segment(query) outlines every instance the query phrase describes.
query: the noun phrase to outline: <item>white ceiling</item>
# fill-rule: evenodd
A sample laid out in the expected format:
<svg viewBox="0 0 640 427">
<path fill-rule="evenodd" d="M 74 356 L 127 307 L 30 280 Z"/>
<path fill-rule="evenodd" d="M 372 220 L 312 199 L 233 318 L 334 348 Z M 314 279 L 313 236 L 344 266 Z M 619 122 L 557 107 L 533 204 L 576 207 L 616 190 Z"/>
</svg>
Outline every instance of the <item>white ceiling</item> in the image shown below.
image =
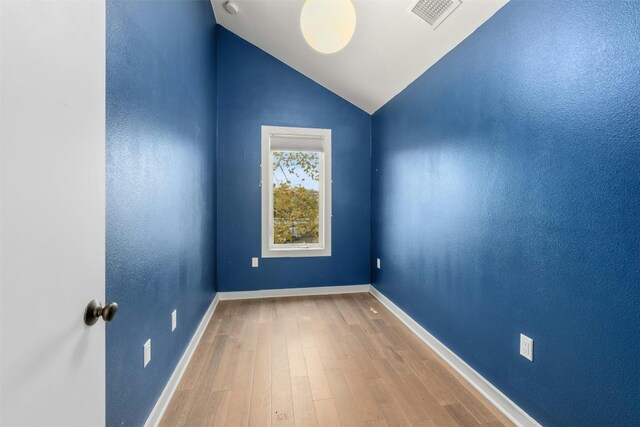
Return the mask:
<svg viewBox="0 0 640 427">
<path fill-rule="evenodd" d="M 238 15 L 229 15 L 222 6 L 226 0 L 211 0 L 217 21 L 222 26 L 267 52 L 323 86 L 371 114 L 381 107 L 467 37 L 504 5 L 509 0 L 466 0 L 435 30 L 410 11 L 418 0 L 353 0 L 357 16 L 357 24 L 353 39 L 342 51 L 329 55 L 318 53 L 306 44 L 301 32 L 299 19 L 304 0 L 234 0 L 240 10 Z"/>
</svg>

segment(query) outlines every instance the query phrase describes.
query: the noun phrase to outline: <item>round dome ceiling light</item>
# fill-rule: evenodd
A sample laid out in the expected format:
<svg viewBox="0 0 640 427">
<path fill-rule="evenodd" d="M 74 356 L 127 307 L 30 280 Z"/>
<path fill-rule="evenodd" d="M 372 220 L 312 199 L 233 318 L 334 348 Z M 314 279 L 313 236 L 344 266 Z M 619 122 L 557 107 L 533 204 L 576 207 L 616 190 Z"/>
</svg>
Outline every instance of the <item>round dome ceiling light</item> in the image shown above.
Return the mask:
<svg viewBox="0 0 640 427">
<path fill-rule="evenodd" d="M 235 3 L 231 1 L 228 1 L 223 4 L 224 9 L 230 14 L 233 15 L 237 15 L 239 12 L 239 8 L 236 3 Z"/>
<path fill-rule="evenodd" d="M 337 52 L 341 50 L 349 43 L 353 36 L 356 25 L 356 16 L 355 9 L 351 0 L 306 0 L 302 10 L 300 19 L 302 32 L 306 41 L 311 47 L 317 51 L 325 54 L 329 54 Z"/>
</svg>

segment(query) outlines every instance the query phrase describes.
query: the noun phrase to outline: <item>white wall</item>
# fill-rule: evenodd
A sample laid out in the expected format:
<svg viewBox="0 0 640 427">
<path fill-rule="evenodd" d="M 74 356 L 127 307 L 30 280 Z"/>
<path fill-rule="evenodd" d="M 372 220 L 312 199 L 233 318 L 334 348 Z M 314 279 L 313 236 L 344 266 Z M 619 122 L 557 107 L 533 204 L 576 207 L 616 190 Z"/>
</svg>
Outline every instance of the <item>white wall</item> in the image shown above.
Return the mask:
<svg viewBox="0 0 640 427">
<path fill-rule="evenodd" d="M 0 371 L 0 426 L 101 426 L 105 419 L 105 362 L 103 321 L 90 328 L 82 323 L 83 308 L 91 298 L 104 298 L 105 232 L 104 228 L 105 162 L 105 1 L 0 1 Z"/>
</svg>

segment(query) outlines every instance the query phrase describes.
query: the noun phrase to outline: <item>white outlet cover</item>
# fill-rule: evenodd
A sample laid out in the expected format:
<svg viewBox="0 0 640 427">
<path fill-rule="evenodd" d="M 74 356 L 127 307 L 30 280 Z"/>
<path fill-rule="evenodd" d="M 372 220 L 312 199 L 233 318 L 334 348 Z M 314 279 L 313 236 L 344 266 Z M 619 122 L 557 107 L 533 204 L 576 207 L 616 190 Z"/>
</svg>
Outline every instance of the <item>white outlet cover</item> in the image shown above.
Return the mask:
<svg viewBox="0 0 640 427">
<path fill-rule="evenodd" d="M 259 264 L 258 257 L 252 257 L 252 266 L 253 268 L 257 268 Z"/>
<path fill-rule="evenodd" d="M 176 328 L 177 326 L 177 310 L 174 310 L 171 314 L 171 329 L 172 333 Z"/>
<path fill-rule="evenodd" d="M 144 353 L 143 351 L 144 357 L 143 355 L 144 361 L 144 367 L 146 367 L 150 361 L 151 359 L 151 341 L 149 338 L 144 345 Z"/>
<path fill-rule="evenodd" d="M 378 259 L 377 257 L 376 262 L 377 269 L 381 269 L 381 261 L 379 257 Z"/>
<path fill-rule="evenodd" d="M 520 355 L 531 361 L 533 361 L 533 339 L 530 338 L 522 334 L 520 334 Z"/>
</svg>

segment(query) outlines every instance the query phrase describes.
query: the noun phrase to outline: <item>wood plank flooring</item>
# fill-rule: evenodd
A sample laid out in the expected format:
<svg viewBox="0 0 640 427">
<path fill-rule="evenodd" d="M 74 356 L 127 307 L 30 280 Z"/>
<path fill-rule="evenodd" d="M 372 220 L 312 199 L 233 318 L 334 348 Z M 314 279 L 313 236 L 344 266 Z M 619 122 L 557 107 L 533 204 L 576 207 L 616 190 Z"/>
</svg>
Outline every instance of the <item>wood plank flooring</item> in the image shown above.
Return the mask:
<svg viewBox="0 0 640 427">
<path fill-rule="evenodd" d="M 189 426 L 414 426 L 512 426 L 509 421 L 376 300 L 367 293 L 340 295 L 265 299 L 220 302 L 160 424 L 168 427 Z"/>
</svg>

